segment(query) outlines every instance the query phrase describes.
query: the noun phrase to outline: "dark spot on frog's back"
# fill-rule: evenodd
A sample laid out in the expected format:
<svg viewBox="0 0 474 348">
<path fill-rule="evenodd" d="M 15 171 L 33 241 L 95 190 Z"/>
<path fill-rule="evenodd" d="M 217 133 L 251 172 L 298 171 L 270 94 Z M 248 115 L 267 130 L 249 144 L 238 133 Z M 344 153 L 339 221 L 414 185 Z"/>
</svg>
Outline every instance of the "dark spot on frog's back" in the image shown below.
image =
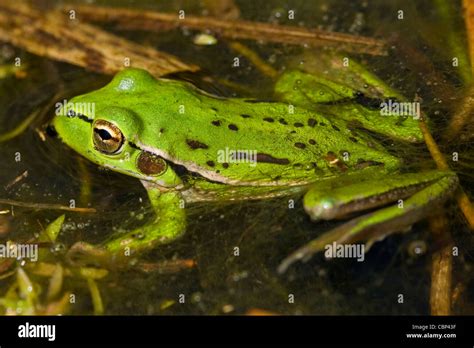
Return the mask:
<svg viewBox="0 0 474 348">
<path fill-rule="evenodd" d="M 295 122 L 294 125 L 294 126 L 300 128 L 298 127 L 303 127 L 304 125 L 303 124 L 299 122 Z"/>
<path fill-rule="evenodd" d="M 317 121 L 315 119 L 311 118 L 309 118 L 307 123 L 309 127 L 314 127 L 317 123 Z"/>
<path fill-rule="evenodd" d="M 228 128 L 233 131 L 238 131 L 238 127 L 234 124 L 230 124 L 229 123 Z"/>
<path fill-rule="evenodd" d="M 215 120 L 211 122 L 212 124 L 212 125 L 216 126 L 220 126 L 221 125 L 221 121 L 217 120 Z"/>
<path fill-rule="evenodd" d="M 366 160 L 359 158 L 355 166 L 356 169 L 363 169 L 370 166 L 384 166 L 384 163 L 376 161 L 370 160 Z"/>
<path fill-rule="evenodd" d="M 210 160 L 211 161 L 208 161 L 206 162 L 208 166 L 213 167 L 215 166 L 215 163 L 214 162 Z"/>
<path fill-rule="evenodd" d="M 358 142 L 357 138 L 353 137 L 349 137 L 350 140 L 355 143 L 359 143 Z"/>
<path fill-rule="evenodd" d="M 209 148 L 208 145 L 205 144 L 196 140 L 187 139 L 186 142 L 189 147 L 194 150 L 195 149 L 207 149 Z"/>
<path fill-rule="evenodd" d="M 264 153 L 257 153 L 256 160 L 259 163 L 270 163 L 275 164 L 286 165 L 290 163 L 288 159 L 286 158 L 276 158 L 271 155 Z"/>
<path fill-rule="evenodd" d="M 293 145 L 296 147 L 301 149 L 305 149 L 306 147 L 306 145 L 305 144 L 300 142 L 297 142 Z"/>
<path fill-rule="evenodd" d="M 251 116 L 247 114 L 241 114 L 240 116 L 243 118 L 251 118 Z"/>
<path fill-rule="evenodd" d="M 266 117 L 262 119 L 264 120 L 264 121 L 272 123 L 274 122 L 274 119 L 270 117 Z"/>
</svg>

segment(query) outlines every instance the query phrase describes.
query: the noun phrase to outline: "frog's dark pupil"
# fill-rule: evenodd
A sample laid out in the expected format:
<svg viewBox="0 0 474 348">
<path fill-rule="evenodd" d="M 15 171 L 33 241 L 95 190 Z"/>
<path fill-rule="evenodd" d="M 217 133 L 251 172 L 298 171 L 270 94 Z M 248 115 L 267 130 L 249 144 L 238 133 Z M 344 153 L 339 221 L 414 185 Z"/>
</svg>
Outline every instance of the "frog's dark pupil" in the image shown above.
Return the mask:
<svg viewBox="0 0 474 348">
<path fill-rule="evenodd" d="M 108 140 L 112 139 L 112 136 L 107 130 L 103 129 L 97 129 L 97 127 L 94 131 L 99 135 L 102 140 Z"/>
</svg>

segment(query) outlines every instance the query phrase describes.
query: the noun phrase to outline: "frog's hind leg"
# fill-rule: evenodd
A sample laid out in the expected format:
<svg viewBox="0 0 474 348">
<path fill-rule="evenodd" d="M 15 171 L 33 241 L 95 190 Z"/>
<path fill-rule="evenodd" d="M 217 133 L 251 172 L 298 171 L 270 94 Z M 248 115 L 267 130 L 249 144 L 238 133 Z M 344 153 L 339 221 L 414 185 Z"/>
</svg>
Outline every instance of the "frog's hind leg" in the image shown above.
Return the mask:
<svg viewBox="0 0 474 348">
<path fill-rule="evenodd" d="M 381 179 L 385 181 L 376 185 L 370 180 L 359 182 L 353 185 L 339 187 L 331 191 L 321 190 L 310 190 L 305 198 L 305 208 L 313 220 L 322 219 L 331 219 L 343 217 L 350 212 L 365 210 L 391 203 L 393 204 L 386 207 L 353 219 L 311 241 L 285 258 L 277 269 L 281 274 L 293 263 L 301 259 L 307 260 L 314 254 L 325 249 L 326 246 L 334 242 L 338 244 L 350 244 L 368 240 L 369 244 L 382 239 L 395 232 L 399 232 L 425 217 L 433 210 L 433 206 L 443 203 L 454 191 L 458 184 L 457 176 L 452 172 L 433 171 L 414 174 L 400 174 Z"/>
<path fill-rule="evenodd" d="M 317 77 L 305 72 L 297 70 L 292 70 L 281 75 L 274 87 L 274 92 L 277 98 L 285 102 L 291 103 L 311 109 L 315 104 L 334 103 L 347 99 L 353 98 L 356 91 L 346 86 L 342 85 L 320 76 Z"/>
<path fill-rule="evenodd" d="M 420 112 L 418 103 L 400 103 L 403 98 L 375 76 L 366 71 L 363 76 L 367 81 L 367 85 L 363 92 L 354 89 L 350 86 L 332 81 L 326 77 L 313 75 L 297 70 L 284 73 L 276 83 L 274 88 L 276 97 L 281 100 L 320 114 L 331 120 L 337 119 L 344 122 L 349 129 L 366 129 L 392 138 L 410 142 L 419 142 L 423 140 L 418 123 Z M 390 116 L 392 107 L 403 110 L 399 117 Z"/>
</svg>

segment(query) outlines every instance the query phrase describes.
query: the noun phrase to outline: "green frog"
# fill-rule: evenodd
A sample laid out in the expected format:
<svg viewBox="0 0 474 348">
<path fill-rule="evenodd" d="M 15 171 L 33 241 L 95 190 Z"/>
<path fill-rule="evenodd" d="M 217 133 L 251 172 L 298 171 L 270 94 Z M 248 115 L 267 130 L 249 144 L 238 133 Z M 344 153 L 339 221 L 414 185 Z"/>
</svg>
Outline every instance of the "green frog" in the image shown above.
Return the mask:
<svg viewBox="0 0 474 348">
<path fill-rule="evenodd" d="M 261 101 L 248 98 L 226 98 L 210 94 L 187 82 L 169 79 L 158 79 L 142 69 L 129 68 L 120 72 L 103 88 L 74 98 L 54 117 L 52 124 L 62 141 L 87 159 L 105 168 L 137 178 L 143 183 L 156 216 L 142 227 L 115 237 L 96 247 L 81 243 L 83 253 L 98 251 L 115 257 L 140 253 L 176 239 L 186 231 L 186 206 L 194 202 L 261 199 L 290 195 L 304 194 L 303 205 L 312 220 L 346 219 L 343 223 L 290 254 L 277 269 L 282 273 L 295 261 L 309 258 L 330 243 L 372 243 L 393 233 L 402 231 L 424 217 L 453 193 L 459 182 L 453 172 L 434 170 L 412 173 L 403 171 L 403 160 L 391 151 L 381 139 L 393 139 L 400 142 L 419 143 L 423 140 L 416 117 L 383 116 L 379 106 L 389 97 L 398 102 L 403 98 L 369 72 L 359 71 L 359 77 L 365 85 L 363 92 L 329 77 L 296 70 L 284 72 L 275 83 L 275 98 L 269 101 Z"/>
</svg>

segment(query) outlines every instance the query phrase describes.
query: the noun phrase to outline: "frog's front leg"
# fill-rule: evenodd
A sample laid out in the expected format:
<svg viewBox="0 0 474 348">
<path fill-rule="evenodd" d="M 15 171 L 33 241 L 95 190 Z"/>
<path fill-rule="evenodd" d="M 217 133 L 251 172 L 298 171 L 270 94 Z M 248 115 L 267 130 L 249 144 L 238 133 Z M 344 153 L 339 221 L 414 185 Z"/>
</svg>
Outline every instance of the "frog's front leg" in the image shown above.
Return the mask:
<svg viewBox="0 0 474 348">
<path fill-rule="evenodd" d="M 75 262 L 82 262 L 86 261 L 105 265 L 126 263 L 131 257 L 150 250 L 156 246 L 170 242 L 182 235 L 186 228 L 186 216 L 184 207 L 182 203 L 182 197 L 179 191 L 173 190 L 163 191 L 156 186 L 147 184 L 146 187 L 149 199 L 156 215 L 153 221 L 148 223 L 143 226 L 117 237 L 113 237 L 109 240 L 97 247 L 81 242 L 72 247 L 70 251 L 70 257 L 74 258 Z"/>
<path fill-rule="evenodd" d="M 351 185 L 346 185 L 319 189 L 315 187 L 308 192 L 304 199 L 305 209 L 313 220 L 341 218 L 351 213 L 393 203 L 386 207 L 350 220 L 334 229 L 311 241 L 285 258 L 277 269 L 281 274 L 294 262 L 301 259 L 307 260 L 314 254 L 325 249 L 326 245 L 336 242 L 338 244 L 348 244 L 367 240 L 369 245 L 376 241 L 381 240 L 392 233 L 401 231 L 427 216 L 433 208 L 446 200 L 454 191 L 458 184 L 458 177 L 452 172 L 433 171 L 413 174 L 398 174 L 382 178 L 375 178 L 375 182 L 369 178 Z"/>
<path fill-rule="evenodd" d="M 140 253 L 151 249 L 158 245 L 167 243 L 172 241 L 179 237 L 185 230 L 186 226 L 186 218 L 184 206 L 182 202 L 183 199 L 179 191 L 172 190 L 168 191 L 162 191 L 155 186 L 146 185 L 149 199 L 156 215 L 154 221 L 109 241 L 105 242 L 104 247 L 108 252 L 118 255 L 123 254 L 131 254 Z"/>
</svg>

